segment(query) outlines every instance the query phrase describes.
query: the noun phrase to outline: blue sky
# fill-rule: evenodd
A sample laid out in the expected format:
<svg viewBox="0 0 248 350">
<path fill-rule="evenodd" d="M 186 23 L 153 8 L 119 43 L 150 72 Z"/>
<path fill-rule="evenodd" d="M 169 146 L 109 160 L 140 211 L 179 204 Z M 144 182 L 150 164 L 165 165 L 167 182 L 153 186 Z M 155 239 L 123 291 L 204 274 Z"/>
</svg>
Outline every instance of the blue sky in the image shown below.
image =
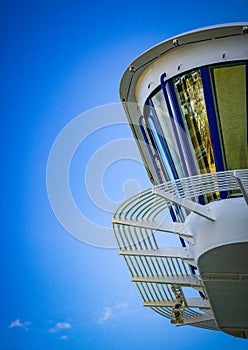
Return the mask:
<svg viewBox="0 0 248 350">
<path fill-rule="evenodd" d="M 209 348 L 244 349 L 248 347 L 247 341 L 235 339 L 225 334 L 186 327 L 176 328 L 166 319 L 142 307 L 142 301 L 135 287 L 130 281 L 129 273 L 123 259 L 119 257 L 116 250 L 96 247 L 73 238 L 60 224 L 49 203 L 46 186 L 46 171 L 49 154 L 56 137 L 69 122 L 85 111 L 84 118 L 85 128 L 91 128 L 91 114 L 87 112 L 93 108 L 118 102 L 119 81 L 124 70 L 133 59 L 151 46 L 172 36 L 196 28 L 214 24 L 248 20 L 248 0 L 211 1 L 155 1 L 118 2 L 48 1 L 1 1 L 1 75 L 2 167 L 2 205 L 1 265 L 2 269 L 0 327 L 0 347 L 5 350 L 58 349 L 166 349 L 205 349 Z M 91 221 L 108 228 L 111 224 L 111 210 L 97 207 L 90 197 L 84 180 L 84 176 L 91 158 L 101 147 L 112 141 L 132 137 L 126 125 L 112 125 L 93 132 L 78 148 L 71 165 L 71 189 L 81 211 Z M 123 197 L 123 183 L 128 179 L 135 179 L 141 188 L 146 188 L 149 184 L 142 166 L 138 162 L 123 158 L 108 167 L 103 177 L 103 187 L 112 204 L 120 202 Z M 103 115 L 106 107 L 101 107 Z"/>
</svg>

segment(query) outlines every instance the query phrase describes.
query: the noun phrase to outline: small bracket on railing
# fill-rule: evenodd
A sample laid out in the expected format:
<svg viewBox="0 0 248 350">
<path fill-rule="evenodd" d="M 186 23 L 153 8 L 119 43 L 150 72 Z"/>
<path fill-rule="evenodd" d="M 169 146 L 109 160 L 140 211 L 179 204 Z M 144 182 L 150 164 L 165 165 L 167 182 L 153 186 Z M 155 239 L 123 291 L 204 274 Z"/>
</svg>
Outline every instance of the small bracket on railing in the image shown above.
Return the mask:
<svg viewBox="0 0 248 350">
<path fill-rule="evenodd" d="M 171 321 L 172 324 L 182 325 L 184 322 L 182 318 L 184 314 L 184 307 L 183 305 L 184 301 L 184 297 L 182 291 L 180 287 L 175 285 L 172 285 L 171 289 L 174 294 L 175 294 L 176 300 L 175 304 L 172 309 L 172 315 L 173 319 Z"/>
</svg>

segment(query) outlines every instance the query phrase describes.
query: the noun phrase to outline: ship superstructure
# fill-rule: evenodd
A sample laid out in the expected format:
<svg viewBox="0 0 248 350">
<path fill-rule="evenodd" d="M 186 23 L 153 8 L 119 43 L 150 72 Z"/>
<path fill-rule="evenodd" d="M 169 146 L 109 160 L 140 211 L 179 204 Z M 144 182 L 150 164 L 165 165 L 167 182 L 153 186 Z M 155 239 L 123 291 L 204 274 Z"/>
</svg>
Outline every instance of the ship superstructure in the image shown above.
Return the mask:
<svg viewBox="0 0 248 350">
<path fill-rule="evenodd" d="M 120 97 L 149 177 L 153 187 L 138 194 L 120 205 L 113 216 L 113 226 L 120 253 L 124 258 L 131 273 L 131 280 L 136 284 L 145 306 L 170 319 L 172 323 L 179 326 L 188 325 L 222 331 L 237 337 L 248 338 L 248 173 L 247 131 L 248 79 L 248 23 L 234 23 L 200 29 L 170 39 L 150 49 L 135 60 L 126 70 L 121 80 Z M 178 240 L 170 240 L 171 235 Z"/>
</svg>

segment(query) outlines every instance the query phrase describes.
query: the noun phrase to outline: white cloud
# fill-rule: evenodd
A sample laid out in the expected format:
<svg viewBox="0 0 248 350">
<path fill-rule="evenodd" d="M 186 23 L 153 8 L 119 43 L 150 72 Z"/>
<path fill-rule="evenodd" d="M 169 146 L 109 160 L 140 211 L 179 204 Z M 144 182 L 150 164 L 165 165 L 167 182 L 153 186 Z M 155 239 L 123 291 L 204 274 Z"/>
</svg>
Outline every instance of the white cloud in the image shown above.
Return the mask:
<svg viewBox="0 0 248 350">
<path fill-rule="evenodd" d="M 123 310 L 126 310 L 128 307 L 128 303 L 125 301 L 121 301 L 123 302 L 117 302 L 115 305 L 115 307 L 118 311 L 118 309 L 121 310 L 119 309 Z"/>
<path fill-rule="evenodd" d="M 128 303 L 124 301 L 120 302 L 116 302 L 114 306 L 115 307 L 108 307 L 110 306 L 104 307 L 97 320 L 97 324 L 102 324 L 109 320 L 110 319 L 117 318 L 121 317 L 128 308 Z"/>
<path fill-rule="evenodd" d="M 103 324 L 104 323 L 111 318 L 115 317 L 114 316 L 114 312 L 113 314 L 112 308 L 108 307 L 104 307 L 103 310 L 97 320 L 98 325 L 99 324 Z"/>
<path fill-rule="evenodd" d="M 64 322 L 59 322 L 55 324 L 56 325 L 48 330 L 52 333 L 53 333 L 57 332 L 61 330 L 70 329 L 72 327 L 70 323 Z"/>
<path fill-rule="evenodd" d="M 26 327 L 32 323 L 29 321 L 21 322 L 20 319 L 16 319 L 18 320 L 13 321 L 9 324 L 8 328 L 14 328 L 18 327 L 22 328 L 26 330 L 28 330 L 28 327 Z"/>
<path fill-rule="evenodd" d="M 69 339 L 68 336 L 64 335 L 59 338 L 62 340 L 68 340 Z"/>
</svg>

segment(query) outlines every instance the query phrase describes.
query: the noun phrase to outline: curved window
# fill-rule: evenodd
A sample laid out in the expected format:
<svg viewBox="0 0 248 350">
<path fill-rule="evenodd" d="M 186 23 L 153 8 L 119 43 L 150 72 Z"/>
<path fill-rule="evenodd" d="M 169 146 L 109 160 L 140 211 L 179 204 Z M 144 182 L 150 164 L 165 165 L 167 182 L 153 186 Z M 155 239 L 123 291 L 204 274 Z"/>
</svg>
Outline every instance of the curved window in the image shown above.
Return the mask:
<svg viewBox="0 0 248 350">
<path fill-rule="evenodd" d="M 179 178 L 185 176 L 183 171 L 182 166 L 180 159 L 178 147 L 173 129 L 167 107 L 162 90 L 161 90 L 151 98 L 157 118 L 159 122 L 161 130 L 163 137 L 167 144 L 168 149 L 177 175 L 174 177 Z"/>
<path fill-rule="evenodd" d="M 216 172 L 213 149 L 211 139 L 207 113 L 205 100 L 203 90 L 203 86 L 200 71 L 196 70 L 185 74 L 173 80 L 175 91 L 183 122 L 185 131 L 187 135 L 187 139 L 191 142 L 194 154 L 195 162 L 198 166 L 200 173 Z"/>
<path fill-rule="evenodd" d="M 156 155 L 155 159 L 157 166 L 160 170 L 160 174 L 162 177 L 163 181 L 173 180 L 184 176 L 184 175 L 175 137 L 173 130 L 162 90 L 161 89 L 156 93 L 149 99 L 148 99 L 144 108 L 144 117 L 148 134 L 153 147 L 156 151 Z"/>
<path fill-rule="evenodd" d="M 144 109 L 144 127 L 149 135 L 149 140 L 154 150 L 152 158 L 157 165 L 161 177 L 158 182 L 165 181 L 183 177 L 219 171 L 240 169 L 248 167 L 247 136 L 247 111 L 248 81 L 247 62 L 228 63 L 202 67 L 182 74 L 167 81 L 163 81 L 165 74 L 161 74 L 161 84 L 147 99 Z"/>
<path fill-rule="evenodd" d="M 150 115 L 148 118 L 148 122 L 151 134 L 152 134 L 152 137 L 155 142 L 156 148 L 159 153 L 160 157 L 159 156 L 160 160 L 164 160 L 160 163 L 162 163 L 162 166 L 166 181 L 167 180 L 174 180 L 174 177 L 173 170 L 168 161 L 168 155 L 167 155 L 161 139 L 161 135 L 159 135 L 156 129 L 153 118 Z"/>
<path fill-rule="evenodd" d="M 229 66 L 221 67 L 215 67 L 211 69 L 212 77 L 212 82 L 214 87 L 216 108 L 219 118 L 219 126 L 221 132 L 227 170 L 233 170 L 243 168 L 248 168 L 247 136 L 247 112 L 246 67 L 245 63 L 244 64 Z"/>
<path fill-rule="evenodd" d="M 146 130 L 149 136 L 150 141 L 154 150 L 153 156 L 156 166 L 159 171 L 162 182 L 170 180 L 174 180 L 177 176 L 174 171 L 174 167 L 172 164 L 171 159 L 165 139 L 160 127 L 156 113 L 151 100 L 148 100 L 145 106 L 144 111 L 144 118 L 146 125 Z"/>
</svg>

